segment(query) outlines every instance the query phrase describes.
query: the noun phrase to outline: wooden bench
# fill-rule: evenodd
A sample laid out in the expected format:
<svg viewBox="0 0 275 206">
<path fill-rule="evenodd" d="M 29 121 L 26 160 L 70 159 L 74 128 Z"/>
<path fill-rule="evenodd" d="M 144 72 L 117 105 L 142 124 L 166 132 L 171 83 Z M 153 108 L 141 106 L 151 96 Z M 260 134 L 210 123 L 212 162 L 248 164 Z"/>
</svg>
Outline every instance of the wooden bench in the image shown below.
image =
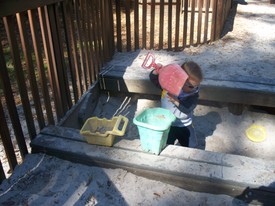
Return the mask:
<svg viewBox="0 0 275 206">
<path fill-rule="evenodd" d="M 201 85 L 200 96 L 200 100 L 204 101 L 219 102 L 226 103 L 228 106 L 230 112 L 236 115 L 242 114 L 245 105 L 251 105 L 267 107 L 275 107 L 275 85 L 269 84 L 244 82 L 238 81 L 214 80 L 205 78 Z M 104 69 L 100 76 L 100 85 L 101 89 L 106 91 L 121 92 L 138 93 L 145 94 L 160 95 L 161 91 L 152 84 L 149 78 L 150 70 L 142 70 L 136 67 L 116 66 L 112 65 Z"/>
</svg>

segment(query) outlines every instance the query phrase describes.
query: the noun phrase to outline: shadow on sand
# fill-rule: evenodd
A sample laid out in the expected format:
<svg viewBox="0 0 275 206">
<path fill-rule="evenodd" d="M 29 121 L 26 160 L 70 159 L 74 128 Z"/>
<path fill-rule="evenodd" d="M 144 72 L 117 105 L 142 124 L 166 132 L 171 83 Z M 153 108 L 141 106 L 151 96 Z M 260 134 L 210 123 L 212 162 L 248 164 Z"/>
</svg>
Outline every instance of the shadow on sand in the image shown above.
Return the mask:
<svg viewBox="0 0 275 206">
<path fill-rule="evenodd" d="M 218 124 L 221 123 L 222 120 L 219 113 L 217 112 L 212 111 L 203 116 L 195 116 L 194 119 L 194 124 L 197 136 L 199 143 L 199 149 L 205 149 L 206 142 L 205 141 L 206 137 L 213 135 L 214 130 L 215 131 Z"/>
<path fill-rule="evenodd" d="M 268 206 L 275 205 L 275 181 L 268 186 L 263 186 L 256 188 L 247 187 L 240 195 L 236 196 L 233 202 L 239 200 L 245 201 L 244 202 L 248 205 L 252 204 L 253 206 L 254 204 L 257 205 Z"/>
<path fill-rule="evenodd" d="M 232 2 L 232 6 L 230 10 L 229 14 L 225 23 L 224 26 L 221 36 L 222 39 L 228 32 L 234 31 L 233 30 L 235 18 L 237 12 L 237 8 L 238 4 L 247 5 L 247 2 L 244 0 L 235 0 Z"/>
</svg>

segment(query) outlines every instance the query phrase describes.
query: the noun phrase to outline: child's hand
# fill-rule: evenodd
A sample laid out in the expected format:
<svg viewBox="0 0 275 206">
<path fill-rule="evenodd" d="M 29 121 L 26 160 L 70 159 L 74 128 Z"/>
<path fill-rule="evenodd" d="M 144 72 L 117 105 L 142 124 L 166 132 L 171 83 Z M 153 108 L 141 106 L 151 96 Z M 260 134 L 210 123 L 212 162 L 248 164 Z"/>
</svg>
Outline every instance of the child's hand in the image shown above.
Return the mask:
<svg viewBox="0 0 275 206">
<path fill-rule="evenodd" d="M 154 75 L 158 75 L 160 73 L 158 72 L 159 70 L 162 66 L 162 65 L 163 64 L 157 63 L 157 68 L 154 69 L 153 72 Z"/>
<path fill-rule="evenodd" d="M 159 74 L 155 68 L 152 73 L 155 75 L 158 75 Z"/>
<path fill-rule="evenodd" d="M 172 97 L 172 95 L 168 93 L 168 95 L 169 101 L 176 105 L 178 108 L 179 104 L 179 102 L 176 98 L 175 99 L 173 95 Z"/>
</svg>

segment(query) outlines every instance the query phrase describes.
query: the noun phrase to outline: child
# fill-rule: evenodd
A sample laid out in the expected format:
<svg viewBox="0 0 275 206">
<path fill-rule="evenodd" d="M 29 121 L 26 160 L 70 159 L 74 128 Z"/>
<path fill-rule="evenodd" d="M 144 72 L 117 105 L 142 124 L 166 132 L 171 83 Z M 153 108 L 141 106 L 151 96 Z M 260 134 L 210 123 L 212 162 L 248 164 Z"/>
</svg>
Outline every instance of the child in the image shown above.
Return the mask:
<svg viewBox="0 0 275 206">
<path fill-rule="evenodd" d="M 181 92 L 178 97 L 170 94 L 165 90 L 162 91 L 161 99 L 161 103 L 162 107 L 171 111 L 176 117 L 176 121 L 172 123 L 168 137 L 167 144 L 174 144 L 177 139 L 181 146 L 191 147 L 194 148 L 198 146 L 198 144 L 194 128 L 192 124 L 193 111 L 197 105 L 198 100 L 199 96 L 199 85 L 203 79 L 203 75 L 200 66 L 196 63 L 192 61 L 188 61 L 181 66 L 189 76 L 184 85 Z M 156 70 L 153 70 L 150 74 L 150 79 L 157 87 L 161 88 L 158 79 L 158 74 Z"/>
</svg>

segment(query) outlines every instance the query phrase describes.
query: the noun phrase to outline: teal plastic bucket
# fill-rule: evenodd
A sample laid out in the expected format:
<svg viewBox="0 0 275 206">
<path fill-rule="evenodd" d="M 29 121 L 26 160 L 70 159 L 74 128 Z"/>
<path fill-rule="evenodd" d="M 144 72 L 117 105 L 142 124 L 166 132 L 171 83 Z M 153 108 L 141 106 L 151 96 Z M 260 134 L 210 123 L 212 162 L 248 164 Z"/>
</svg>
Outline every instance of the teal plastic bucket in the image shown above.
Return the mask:
<svg viewBox="0 0 275 206">
<path fill-rule="evenodd" d="M 142 150 L 148 152 L 159 155 L 161 151 L 165 148 L 171 124 L 176 118 L 169 110 L 161 108 L 150 108 L 145 110 L 141 113 L 135 117 L 133 121 L 135 125 L 137 125 L 141 142 L 141 146 Z"/>
</svg>

